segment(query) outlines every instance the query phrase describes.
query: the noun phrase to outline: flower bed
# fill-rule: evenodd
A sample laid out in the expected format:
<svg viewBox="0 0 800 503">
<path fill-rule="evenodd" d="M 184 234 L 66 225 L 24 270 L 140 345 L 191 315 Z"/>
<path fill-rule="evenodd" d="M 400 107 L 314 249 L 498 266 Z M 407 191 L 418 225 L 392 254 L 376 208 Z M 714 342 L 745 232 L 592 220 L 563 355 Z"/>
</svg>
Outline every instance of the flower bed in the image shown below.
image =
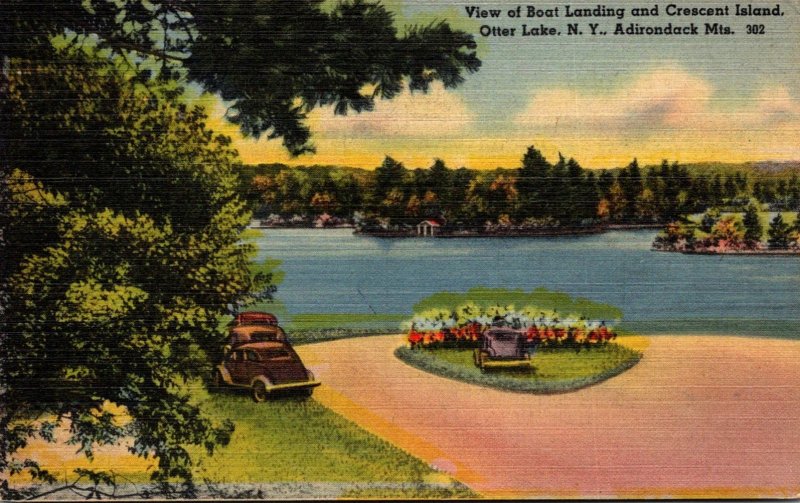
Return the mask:
<svg viewBox="0 0 800 503">
<path fill-rule="evenodd" d="M 566 294 L 539 289 L 529 293 L 513 290 L 476 288 L 464 294 L 444 292 L 432 295 L 415 306 L 416 315 L 406 323 L 408 344 L 394 352 L 397 357 L 410 365 L 433 374 L 482 386 L 518 392 L 546 394 L 573 391 L 613 377 L 634 366 L 643 355 L 638 351 L 614 342 L 618 335 L 610 322 L 622 318 L 619 309 L 584 299 L 574 299 Z M 506 356 L 509 365 L 483 365 L 478 362 L 476 348 L 486 352 L 483 342 L 484 333 L 496 326 L 509 327 L 526 338 L 526 352 L 532 356 L 526 365 L 512 365 Z M 505 304 L 493 303 L 488 299 L 497 299 Z M 441 307 L 448 304 L 458 306 L 454 308 Z M 560 312 L 572 313 L 563 316 Z"/>
<path fill-rule="evenodd" d="M 562 317 L 555 311 L 543 310 L 535 306 L 528 306 L 516 311 L 513 306 L 489 306 L 484 308 L 474 303 L 465 303 L 450 311 L 443 309 L 432 309 L 418 314 L 411 320 L 407 338 L 410 348 L 474 348 L 480 346 L 483 332 L 491 326 L 501 324 L 523 331 L 529 344 L 544 347 L 566 347 L 573 348 L 588 347 L 609 342 L 617 337 L 612 327 L 603 320 L 590 320 L 578 315 Z"/>
</svg>

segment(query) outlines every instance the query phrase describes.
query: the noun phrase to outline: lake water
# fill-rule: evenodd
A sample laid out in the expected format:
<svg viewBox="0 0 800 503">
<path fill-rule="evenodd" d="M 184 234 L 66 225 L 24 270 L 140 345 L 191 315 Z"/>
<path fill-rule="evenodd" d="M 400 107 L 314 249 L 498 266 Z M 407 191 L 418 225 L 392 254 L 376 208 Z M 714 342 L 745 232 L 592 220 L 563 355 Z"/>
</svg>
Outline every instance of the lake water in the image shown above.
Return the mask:
<svg viewBox="0 0 800 503">
<path fill-rule="evenodd" d="M 645 332 L 741 332 L 794 337 L 800 318 L 800 257 L 708 256 L 658 252 L 649 250 L 656 231 L 619 231 L 576 237 L 530 238 L 397 239 L 354 236 L 351 230 L 269 229 L 257 240 L 261 257 L 280 258 L 285 277 L 276 294 L 291 313 L 410 313 L 413 305 L 425 296 L 442 290 L 461 291 L 477 286 L 531 289 L 543 287 L 618 306 L 623 310 L 626 326 Z"/>
</svg>

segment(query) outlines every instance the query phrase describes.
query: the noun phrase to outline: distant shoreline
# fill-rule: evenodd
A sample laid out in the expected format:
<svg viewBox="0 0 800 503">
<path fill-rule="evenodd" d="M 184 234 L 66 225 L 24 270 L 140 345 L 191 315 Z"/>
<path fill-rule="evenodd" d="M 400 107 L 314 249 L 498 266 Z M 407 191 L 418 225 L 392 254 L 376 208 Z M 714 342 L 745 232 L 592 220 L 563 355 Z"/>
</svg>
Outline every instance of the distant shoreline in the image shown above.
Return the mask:
<svg viewBox="0 0 800 503">
<path fill-rule="evenodd" d="M 713 251 L 691 250 L 683 250 L 653 249 L 653 251 L 669 253 L 678 253 L 690 255 L 708 255 L 731 256 L 774 256 L 787 257 L 800 256 L 800 250 L 765 250 L 727 251 Z"/>
<path fill-rule="evenodd" d="M 542 237 L 575 236 L 599 234 L 609 231 L 660 229 L 664 224 L 623 224 L 601 225 L 586 227 L 553 227 L 536 229 L 480 230 L 459 230 L 445 229 L 437 231 L 434 235 L 421 236 L 414 229 L 394 230 L 358 230 L 356 226 L 351 224 L 321 227 L 310 226 L 305 225 L 252 225 L 248 227 L 255 229 L 305 229 L 320 230 L 343 229 L 355 229 L 353 234 L 358 236 L 389 238 L 467 238 L 490 237 Z"/>
</svg>

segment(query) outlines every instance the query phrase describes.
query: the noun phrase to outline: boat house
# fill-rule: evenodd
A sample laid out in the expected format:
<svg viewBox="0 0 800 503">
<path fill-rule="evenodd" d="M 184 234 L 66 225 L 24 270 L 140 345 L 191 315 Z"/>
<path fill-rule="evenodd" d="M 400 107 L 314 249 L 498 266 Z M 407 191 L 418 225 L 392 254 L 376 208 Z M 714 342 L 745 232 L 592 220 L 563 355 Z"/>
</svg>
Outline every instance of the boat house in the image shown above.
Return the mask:
<svg viewBox="0 0 800 503">
<path fill-rule="evenodd" d="M 433 220 L 424 220 L 416 226 L 418 236 L 434 236 L 438 231 L 441 227 L 439 223 Z"/>
</svg>

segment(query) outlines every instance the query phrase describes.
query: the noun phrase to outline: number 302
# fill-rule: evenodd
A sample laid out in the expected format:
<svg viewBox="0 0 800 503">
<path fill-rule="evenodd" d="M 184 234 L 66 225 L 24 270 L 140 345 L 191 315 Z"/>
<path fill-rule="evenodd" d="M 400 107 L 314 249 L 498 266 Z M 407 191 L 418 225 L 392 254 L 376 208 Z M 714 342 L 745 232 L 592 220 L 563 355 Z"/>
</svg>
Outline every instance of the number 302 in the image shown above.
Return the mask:
<svg viewBox="0 0 800 503">
<path fill-rule="evenodd" d="M 746 26 L 746 30 L 747 34 L 750 34 L 761 35 L 765 34 L 765 25 L 759 25 L 748 25 Z"/>
</svg>

